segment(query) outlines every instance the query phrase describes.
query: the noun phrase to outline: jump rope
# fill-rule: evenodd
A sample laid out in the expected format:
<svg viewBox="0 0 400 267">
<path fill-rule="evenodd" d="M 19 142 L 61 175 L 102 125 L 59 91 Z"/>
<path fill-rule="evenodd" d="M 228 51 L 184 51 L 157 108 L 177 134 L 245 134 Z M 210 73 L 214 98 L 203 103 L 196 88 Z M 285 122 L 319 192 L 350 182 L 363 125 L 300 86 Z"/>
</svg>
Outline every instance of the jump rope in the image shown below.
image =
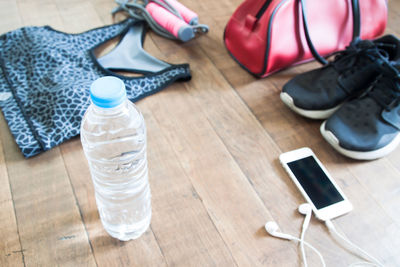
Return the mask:
<svg viewBox="0 0 400 267">
<path fill-rule="evenodd" d="M 130 16 L 137 19 L 146 21 L 152 30 L 158 34 L 166 38 L 186 42 L 194 38 L 198 34 L 207 33 L 209 29 L 207 25 L 199 24 L 198 15 L 194 12 L 176 0 L 114 0 L 119 5 L 112 12 L 113 15 L 118 12 L 125 11 Z"/>
<path fill-rule="evenodd" d="M 312 209 L 309 204 L 305 203 L 300 205 L 298 209 L 299 213 L 305 216 L 305 218 L 302 227 L 300 238 L 287 234 L 281 232 L 277 223 L 273 221 L 270 221 L 265 224 L 265 228 L 268 233 L 272 236 L 279 238 L 297 242 L 299 243 L 301 250 L 302 259 L 305 267 L 307 267 L 307 261 L 304 246 L 306 246 L 313 250 L 318 256 L 320 260 L 323 267 L 327 266 L 321 253 L 314 247 L 309 243 L 304 240 L 305 234 L 310 222 L 312 214 Z M 346 237 L 338 232 L 331 221 L 328 220 L 324 222 L 330 232 L 335 238 L 336 236 L 338 242 L 344 241 L 343 245 L 350 251 L 359 257 L 367 261 L 356 262 L 349 265 L 349 267 L 360 266 L 372 266 L 383 267 L 383 264 L 364 250 L 359 247 L 352 242 Z"/>
</svg>

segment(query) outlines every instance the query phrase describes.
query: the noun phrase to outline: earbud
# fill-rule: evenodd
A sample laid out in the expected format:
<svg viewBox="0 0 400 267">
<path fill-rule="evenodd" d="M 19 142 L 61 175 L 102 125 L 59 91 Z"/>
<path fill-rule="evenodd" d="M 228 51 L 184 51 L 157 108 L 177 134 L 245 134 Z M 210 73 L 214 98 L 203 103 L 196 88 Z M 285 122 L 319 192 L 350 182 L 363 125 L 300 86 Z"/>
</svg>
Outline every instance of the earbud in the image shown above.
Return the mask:
<svg viewBox="0 0 400 267">
<path fill-rule="evenodd" d="M 276 222 L 272 221 L 270 221 L 266 223 L 265 226 L 266 231 L 271 235 L 280 238 L 289 240 L 293 240 L 296 239 L 292 236 L 287 234 L 281 233 L 279 227 Z"/>
<path fill-rule="evenodd" d="M 304 247 L 305 242 L 304 240 L 306 231 L 309 225 L 309 223 L 311 219 L 312 212 L 312 208 L 310 204 L 306 203 L 302 203 L 298 208 L 299 213 L 305 216 L 302 227 L 302 229 L 300 237 L 300 245 L 304 266 L 308 266 Z"/>
<path fill-rule="evenodd" d="M 306 216 L 303 223 L 302 232 L 300 238 L 295 237 L 288 234 L 281 233 L 278 225 L 275 221 L 270 221 L 265 224 L 265 228 L 268 233 L 272 236 L 293 241 L 299 242 L 300 244 L 304 266 L 307 267 L 307 262 L 304 247 L 304 245 L 307 246 L 315 252 L 319 257 L 321 261 L 323 267 L 326 267 L 323 257 L 319 251 L 310 244 L 304 240 L 304 236 L 310 221 L 312 213 L 312 208 L 310 204 L 306 203 L 302 204 L 298 207 L 298 212 Z"/>
<path fill-rule="evenodd" d="M 298 208 L 299 213 L 303 215 L 307 215 L 307 214 L 311 213 L 312 209 L 311 205 L 307 203 L 302 203 L 304 204 L 301 204 Z"/>
<path fill-rule="evenodd" d="M 275 232 L 279 230 L 279 227 L 276 222 L 272 221 L 268 221 L 265 225 L 265 227 L 266 231 L 270 234 Z"/>
<path fill-rule="evenodd" d="M 304 220 L 302 228 L 304 233 L 307 228 L 308 228 L 311 217 L 312 212 L 312 208 L 310 204 L 306 203 L 302 203 L 298 208 L 299 213 L 306 216 Z"/>
</svg>

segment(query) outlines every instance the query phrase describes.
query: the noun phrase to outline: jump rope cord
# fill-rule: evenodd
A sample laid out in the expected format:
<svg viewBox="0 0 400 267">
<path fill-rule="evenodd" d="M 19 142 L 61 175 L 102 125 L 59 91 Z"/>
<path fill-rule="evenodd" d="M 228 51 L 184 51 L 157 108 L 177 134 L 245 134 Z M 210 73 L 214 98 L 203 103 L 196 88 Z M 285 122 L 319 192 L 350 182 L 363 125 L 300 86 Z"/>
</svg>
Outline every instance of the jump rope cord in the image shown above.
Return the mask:
<svg viewBox="0 0 400 267">
<path fill-rule="evenodd" d="M 153 2 L 159 5 L 178 18 L 183 21 L 184 20 L 178 10 L 175 8 L 166 0 L 161 1 L 157 0 L 150 0 L 152 1 L 144 0 L 114 0 L 119 6 L 112 11 L 112 15 L 118 12 L 123 11 L 127 12 L 130 17 L 140 20 L 146 21 L 150 28 L 156 33 L 163 37 L 174 40 L 179 39 L 164 28 L 157 23 L 151 15 L 145 8 L 149 2 Z M 199 24 L 195 25 L 188 25 L 192 27 L 194 32 L 200 32 L 204 33 L 208 31 L 208 26 L 203 24 Z"/>
<path fill-rule="evenodd" d="M 166 38 L 175 40 L 177 38 L 165 29 L 158 24 L 152 17 L 145 7 L 149 1 L 145 0 L 141 1 L 142 0 L 114 0 L 119 6 L 112 11 L 112 15 L 122 10 L 128 13 L 130 17 L 140 20 L 146 21 L 151 29 L 155 32 L 161 36 Z M 179 13 L 175 9 L 171 7 L 166 9 L 175 15 L 175 13 Z M 165 9 L 163 2 L 162 5 Z"/>
</svg>

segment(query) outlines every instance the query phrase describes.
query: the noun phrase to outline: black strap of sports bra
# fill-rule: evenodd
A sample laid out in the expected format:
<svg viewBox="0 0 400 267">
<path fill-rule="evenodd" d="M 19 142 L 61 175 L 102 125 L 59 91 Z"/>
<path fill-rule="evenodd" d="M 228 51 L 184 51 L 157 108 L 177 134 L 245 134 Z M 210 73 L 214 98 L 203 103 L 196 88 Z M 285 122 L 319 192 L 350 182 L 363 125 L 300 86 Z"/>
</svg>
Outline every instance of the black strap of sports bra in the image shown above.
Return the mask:
<svg viewBox="0 0 400 267">
<path fill-rule="evenodd" d="M 306 39 L 307 43 L 312 54 L 314 58 L 322 64 L 325 65 L 329 62 L 328 61 L 318 53 L 313 44 L 309 34 L 305 5 L 306 0 L 299 0 L 299 4 L 301 5 L 302 12 L 303 26 Z M 354 40 L 360 36 L 360 22 L 359 1 L 357 0 L 351 0 L 352 7 L 353 21 L 353 40 Z"/>
</svg>

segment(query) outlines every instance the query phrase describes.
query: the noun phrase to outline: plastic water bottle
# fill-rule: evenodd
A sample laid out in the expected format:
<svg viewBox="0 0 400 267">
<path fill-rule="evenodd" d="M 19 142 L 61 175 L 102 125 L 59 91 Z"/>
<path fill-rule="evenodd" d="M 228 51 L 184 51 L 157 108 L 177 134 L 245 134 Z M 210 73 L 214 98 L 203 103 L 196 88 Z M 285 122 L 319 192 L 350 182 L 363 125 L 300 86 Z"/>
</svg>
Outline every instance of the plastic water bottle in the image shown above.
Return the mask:
<svg viewBox="0 0 400 267">
<path fill-rule="evenodd" d="M 97 79 L 91 86 L 90 93 L 92 102 L 85 114 L 81 126 L 81 141 L 89 166 L 95 190 L 95 198 L 102 223 L 105 229 L 111 236 L 124 241 L 137 238 L 143 234 L 149 226 L 151 218 L 151 197 L 149 185 L 146 152 L 146 129 L 143 116 L 133 103 L 127 99 L 125 85 L 120 79 L 110 76 Z"/>
</svg>

